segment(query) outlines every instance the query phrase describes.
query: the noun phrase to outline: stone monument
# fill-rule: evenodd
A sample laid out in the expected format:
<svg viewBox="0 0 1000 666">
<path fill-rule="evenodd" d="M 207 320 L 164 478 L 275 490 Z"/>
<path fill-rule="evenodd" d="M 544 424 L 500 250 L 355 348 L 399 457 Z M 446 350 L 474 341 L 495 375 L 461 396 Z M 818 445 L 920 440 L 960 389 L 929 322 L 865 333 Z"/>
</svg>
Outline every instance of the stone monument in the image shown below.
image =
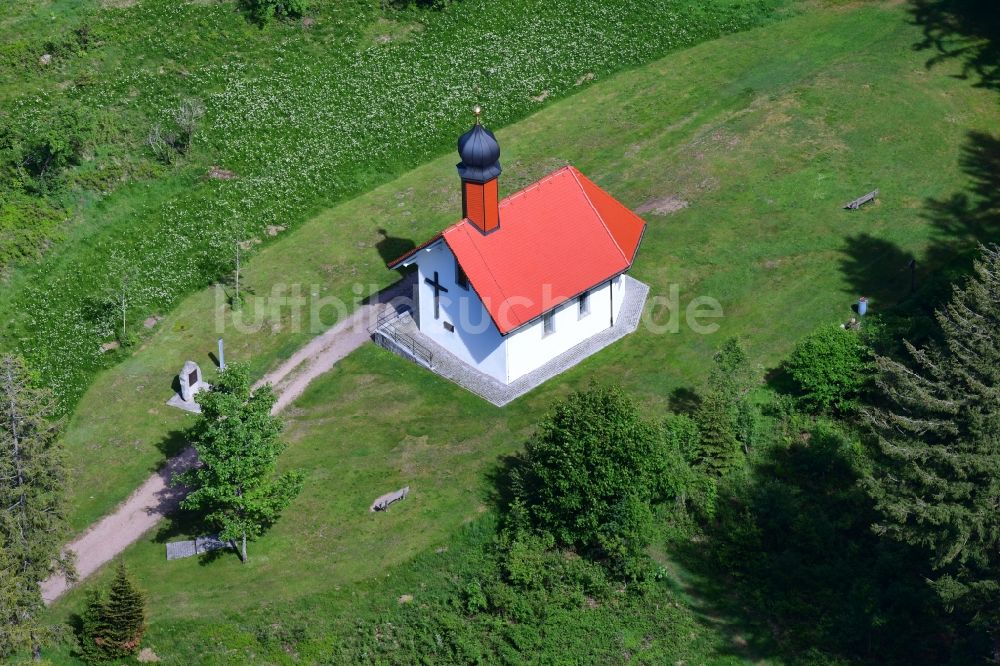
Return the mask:
<svg viewBox="0 0 1000 666">
<path fill-rule="evenodd" d="M 205 381 L 199 365 L 193 361 L 186 361 L 178 376 L 179 384 L 179 394 L 175 394 L 167 404 L 192 412 L 200 413 L 201 409 L 195 400 L 195 396 L 201 391 L 212 387 Z"/>
</svg>

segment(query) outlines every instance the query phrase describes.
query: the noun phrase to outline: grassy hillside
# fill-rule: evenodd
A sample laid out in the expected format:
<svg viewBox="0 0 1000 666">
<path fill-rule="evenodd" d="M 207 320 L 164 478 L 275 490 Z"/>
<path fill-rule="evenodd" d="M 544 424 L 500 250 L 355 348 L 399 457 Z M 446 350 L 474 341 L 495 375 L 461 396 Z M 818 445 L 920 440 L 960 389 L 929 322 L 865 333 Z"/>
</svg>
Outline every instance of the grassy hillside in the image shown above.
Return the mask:
<svg viewBox="0 0 1000 666">
<path fill-rule="evenodd" d="M 504 152 L 503 189 L 508 192 L 569 161 L 631 207 L 680 209 L 670 214 L 646 213 L 649 228 L 633 273 L 663 297 L 677 284 L 682 308 L 700 294 L 718 299 L 726 312 L 715 335 L 698 335 L 682 324 L 677 333 L 656 333 L 648 326 L 501 411 L 374 346 L 361 349 L 315 383 L 291 411 L 284 465 L 307 471 L 306 490 L 271 533 L 253 548 L 250 566 L 227 557 L 208 563 L 163 561 L 163 542 L 191 529 L 182 518 L 136 545 L 125 555 L 152 599 L 149 644 L 169 662 L 291 661 L 287 646 L 332 656 L 329 634 L 383 618 L 424 580 L 449 580 L 454 561 L 430 556 L 489 508 L 489 472 L 500 457 L 516 450 L 551 400 L 596 378 L 622 383 L 652 416 L 664 413 L 674 395 L 701 385 L 711 352 L 730 334 L 747 338 L 755 361 L 772 368 L 799 336 L 820 323 L 847 319 L 855 297 L 868 294 L 874 311 L 882 311 L 908 294 L 907 258 L 919 259 L 919 280 L 930 279 L 952 247 L 981 231 L 950 224 L 939 203 L 975 189 L 981 168 L 977 140 L 1000 120 L 993 95 L 954 76 L 958 62 L 931 69 L 911 47 L 921 36 L 898 3 L 817 8 L 779 24 L 704 44 L 601 82 L 498 133 Z M 114 505 L 179 442 L 179 430 L 191 421 L 164 406 L 170 378 L 186 357 L 207 361 L 221 316 L 231 357 L 250 360 L 261 373 L 310 335 L 293 331 L 286 310 L 255 332 L 242 334 L 212 290 L 185 299 L 133 357 L 98 377 L 71 421 L 67 441 L 75 472 L 75 525 L 81 527 Z M 455 219 L 461 201 L 450 154 L 327 211 L 258 253 L 246 271 L 249 288 L 258 295 L 269 295 L 276 285 L 304 284 L 303 294 L 356 301 L 362 293 L 397 279 L 383 268 L 383 227 L 391 238 L 418 242 Z M 655 642 L 646 646 L 651 661 L 670 656 L 696 663 L 733 661 L 733 646 L 711 632 L 712 619 L 686 615 L 677 622 L 694 622 L 692 643 L 682 648 Z M 408 500 L 384 516 L 366 513 L 371 498 L 406 483 L 414 489 Z M 882 191 L 878 204 L 856 212 L 842 211 L 841 204 L 876 186 Z M 288 617 L 307 618 L 308 631 L 273 637 Z M 680 600 L 664 585 L 655 603 L 672 608 Z M 56 607 L 59 615 L 80 607 L 79 591 Z M 671 313 L 662 306 L 650 311 L 650 322 L 664 325 Z M 251 300 L 243 316 L 253 317 L 263 304 Z"/>
<path fill-rule="evenodd" d="M 5 280 L 0 302 L 0 345 L 20 351 L 70 409 L 98 369 L 111 366 L 130 350 L 102 354 L 102 343 L 133 342 L 113 304 L 116 296 L 125 293 L 131 333 L 143 333 L 142 320 L 169 310 L 182 297 L 229 273 L 238 241 L 252 247 L 323 209 L 450 148 L 473 103 L 483 103 L 493 126 L 501 126 L 612 72 L 651 60 L 674 48 L 761 23 L 782 0 L 733 0 L 608 3 L 593 0 L 454 2 L 439 10 L 413 8 L 383 11 L 375 0 L 318 2 L 306 20 L 255 26 L 230 2 L 33 0 L 5 15 L 0 63 L 0 274 L 17 262 L 23 267 Z M 176 118 L 181 107 L 204 113 L 191 127 Z M 40 263 L 31 259 L 46 246 L 50 250 Z"/>
</svg>

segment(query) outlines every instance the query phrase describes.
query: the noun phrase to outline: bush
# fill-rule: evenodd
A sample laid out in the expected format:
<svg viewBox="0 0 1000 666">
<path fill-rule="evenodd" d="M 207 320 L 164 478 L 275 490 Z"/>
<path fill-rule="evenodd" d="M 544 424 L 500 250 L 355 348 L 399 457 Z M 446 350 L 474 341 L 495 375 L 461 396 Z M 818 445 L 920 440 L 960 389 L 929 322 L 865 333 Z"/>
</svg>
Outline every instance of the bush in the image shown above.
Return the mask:
<svg viewBox="0 0 1000 666">
<path fill-rule="evenodd" d="M 11 187 L 7 192 L 0 192 L 0 271 L 15 262 L 39 257 L 46 242 L 58 236 L 59 225 L 65 217 L 65 212 L 57 208 L 44 199 L 34 198 Z M 0 190 L 5 189 L 0 181 Z"/>
<path fill-rule="evenodd" d="M 265 24 L 276 17 L 297 17 L 302 15 L 308 6 L 306 0 L 243 0 L 243 4 L 255 20 Z"/>
<path fill-rule="evenodd" d="M 574 393 L 555 407 L 526 446 L 522 465 L 515 473 L 515 492 L 526 521 L 533 527 L 552 536 L 557 543 L 576 548 L 580 553 L 605 561 L 617 573 L 631 578 L 636 571 L 635 565 L 649 541 L 652 518 L 649 504 L 664 498 L 668 490 L 676 487 L 675 475 L 684 473 L 674 467 L 658 428 L 642 419 L 634 405 L 619 388 L 593 386 L 586 391 Z"/>
<path fill-rule="evenodd" d="M 835 410 L 841 412 L 853 411 L 863 389 L 870 378 L 872 365 L 870 351 L 857 331 L 844 329 L 837 325 L 828 325 L 819 328 L 799 341 L 786 365 L 788 372 L 797 385 L 801 393 L 800 400 L 805 407 L 813 411 Z"/>
<path fill-rule="evenodd" d="M 70 166 L 78 164 L 88 135 L 91 131 L 92 120 L 88 116 L 88 112 L 72 107 L 68 107 L 59 110 L 41 122 L 33 135 L 27 137 L 21 157 L 21 161 L 28 173 L 38 181 L 37 185 L 42 189 L 48 187 L 47 178 Z"/>
</svg>

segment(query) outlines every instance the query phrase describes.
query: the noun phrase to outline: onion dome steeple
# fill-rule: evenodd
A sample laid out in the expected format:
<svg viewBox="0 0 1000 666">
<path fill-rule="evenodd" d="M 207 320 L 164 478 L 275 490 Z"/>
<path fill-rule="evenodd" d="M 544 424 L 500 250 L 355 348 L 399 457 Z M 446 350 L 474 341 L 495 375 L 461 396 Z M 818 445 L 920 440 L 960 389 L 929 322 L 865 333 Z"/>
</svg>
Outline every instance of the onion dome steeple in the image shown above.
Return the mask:
<svg viewBox="0 0 1000 666">
<path fill-rule="evenodd" d="M 458 150 L 462 160 L 457 167 L 462 182 L 463 204 L 463 218 L 467 220 L 483 233 L 491 233 L 499 228 L 499 216 L 498 177 L 502 170 L 499 162 L 500 150 L 494 134 L 480 124 L 481 107 L 476 106 L 474 110 L 476 121 L 472 128 L 458 139 Z"/>
<path fill-rule="evenodd" d="M 475 125 L 458 139 L 458 151 L 462 161 L 457 166 L 459 174 L 463 181 L 483 183 L 498 177 L 501 172 L 501 166 L 499 162 L 500 148 L 494 134 L 480 123 L 481 108 L 477 106 L 474 111 L 476 119 Z"/>
</svg>

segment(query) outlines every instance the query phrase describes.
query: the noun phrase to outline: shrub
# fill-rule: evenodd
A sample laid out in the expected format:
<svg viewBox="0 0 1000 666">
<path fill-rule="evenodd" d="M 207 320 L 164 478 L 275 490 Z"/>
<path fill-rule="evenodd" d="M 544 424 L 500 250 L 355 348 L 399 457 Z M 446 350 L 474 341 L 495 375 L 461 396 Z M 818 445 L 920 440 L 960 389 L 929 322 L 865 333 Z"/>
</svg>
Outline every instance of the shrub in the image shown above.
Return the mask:
<svg viewBox="0 0 1000 666">
<path fill-rule="evenodd" d="M 64 212 L 43 199 L 35 198 L 13 188 L 3 193 L 3 184 L 0 180 L 0 272 L 5 267 L 15 262 L 39 257 L 46 241 L 58 236 L 58 228 L 65 216 Z"/>
<path fill-rule="evenodd" d="M 668 479 L 679 471 L 671 468 L 671 460 L 658 428 L 642 419 L 634 405 L 620 389 L 595 385 L 583 392 L 577 392 L 555 406 L 526 446 L 522 467 L 515 474 L 515 493 L 523 506 L 527 521 L 535 528 L 552 535 L 556 542 L 607 562 L 615 572 L 629 576 L 636 572 L 635 563 L 648 543 L 652 520 L 649 504 L 664 498 L 665 489 L 673 485 Z"/>
<path fill-rule="evenodd" d="M 870 377 L 871 365 L 870 352 L 857 331 L 844 329 L 837 325 L 828 325 L 819 328 L 799 341 L 785 366 L 801 393 L 800 400 L 805 407 L 813 411 L 834 410 L 845 412 L 855 408 L 860 394 Z"/>
<path fill-rule="evenodd" d="M 91 122 L 87 113 L 72 107 L 68 107 L 59 110 L 41 122 L 33 135 L 27 137 L 21 158 L 22 163 L 28 173 L 36 179 L 38 187 L 44 190 L 48 187 L 48 178 L 66 168 L 79 162 L 87 136 L 90 131 Z"/>
<path fill-rule="evenodd" d="M 662 429 L 663 440 L 669 452 L 687 462 L 693 462 L 697 454 L 697 450 L 700 439 L 700 433 L 697 422 L 690 416 L 683 414 L 669 414 L 664 421 Z"/>
<path fill-rule="evenodd" d="M 276 17 L 297 17 L 302 15 L 308 6 L 306 0 L 243 0 L 243 4 L 255 20 L 265 24 Z"/>
</svg>

